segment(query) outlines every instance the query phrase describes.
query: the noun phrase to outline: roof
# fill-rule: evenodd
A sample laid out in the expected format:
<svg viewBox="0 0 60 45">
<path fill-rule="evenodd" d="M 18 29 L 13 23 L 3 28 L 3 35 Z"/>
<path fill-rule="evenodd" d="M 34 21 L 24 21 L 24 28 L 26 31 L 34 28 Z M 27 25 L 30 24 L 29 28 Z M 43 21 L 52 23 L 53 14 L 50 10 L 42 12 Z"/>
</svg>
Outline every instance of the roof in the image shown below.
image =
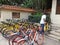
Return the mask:
<svg viewBox="0 0 60 45">
<path fill-rule="evenodd" d="M 15 6 L 7 5 L 2 5 L 1 4 L 0 9 L 5 10 L 10 10 L 19 11 L 30 12 L 35 12 L 35 10 L 28 8 L 24 8 L 19 6 Z"/>
</svg>

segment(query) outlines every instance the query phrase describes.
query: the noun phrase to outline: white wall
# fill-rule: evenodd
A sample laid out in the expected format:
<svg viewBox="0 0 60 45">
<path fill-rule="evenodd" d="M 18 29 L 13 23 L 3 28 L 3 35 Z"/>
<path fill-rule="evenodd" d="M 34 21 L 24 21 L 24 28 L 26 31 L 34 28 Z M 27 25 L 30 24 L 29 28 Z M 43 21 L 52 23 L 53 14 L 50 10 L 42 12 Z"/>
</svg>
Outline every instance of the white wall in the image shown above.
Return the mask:
<svg viewBox="0 0 60 45">
<path fill-rule="evenodd" d="M 51 19 L 52 23 L 57 25 L 60 26 L 60 14 L 56 14 L 56 10 L 57 0 L 53 0 L 52 2 L 52 6 L 51 15 Z"/>
<path fill-rule="evenodd" d="M 0 16 L 1 16 L 1 9 L 0 11 Z M 0 21 L 1 21 L 1 17 L 0 17 Z"/>
<path fill-rule="evenodd" d="M 31 13 L 25 12 L 20 12 L 20 19 L 28 19 L 28 16 L 32 14 Z"/>
<path fill-rule="evenodd" d="M 13 12 L 4 10 L 2 11 L 1 12 L 1 21 L 5 21 L 7 19 L 12 19 L 12 13 Z"/>
<path fill-rule="evenodd" d="M 16 11 L 12 11 L 2 10 L 1 13 L 1 21 L 5 21 L 7 19 L 12 19 L 12 12 L 18 12 Z M 20 12 L 20 19 L 28 19 L 28 16 L 32 14 L 27 12 L 23 12 L 17 11 Z"/>
</svg>

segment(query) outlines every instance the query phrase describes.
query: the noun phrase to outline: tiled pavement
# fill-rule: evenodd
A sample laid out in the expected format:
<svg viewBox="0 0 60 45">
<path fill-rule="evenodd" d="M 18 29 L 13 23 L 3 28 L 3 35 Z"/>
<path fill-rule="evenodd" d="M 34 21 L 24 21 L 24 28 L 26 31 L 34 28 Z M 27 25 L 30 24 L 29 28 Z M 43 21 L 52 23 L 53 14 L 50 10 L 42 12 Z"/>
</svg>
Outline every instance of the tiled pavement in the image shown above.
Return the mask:
<svg viewBox="0 0 60 45">
<path fill-rule="evenodd" d="M 0 45 L 8 45 L 8 40 L 7 40 L 3 37 L 2 36 L 0 33 Z"/>
<path fill-rule="evenodd" d="M 44 45 L 60 45 L 60 42 L 52 40 L 52 39 L 46 37 L 44 43 Z M 8 42 L 8 40 L 7 40 L 3 37 L 2 36 L 0 33 L 0 45 L 9 45 Z M 36 45 L 36 44 L 35 43 L 35 45 Z"/>
</svg>

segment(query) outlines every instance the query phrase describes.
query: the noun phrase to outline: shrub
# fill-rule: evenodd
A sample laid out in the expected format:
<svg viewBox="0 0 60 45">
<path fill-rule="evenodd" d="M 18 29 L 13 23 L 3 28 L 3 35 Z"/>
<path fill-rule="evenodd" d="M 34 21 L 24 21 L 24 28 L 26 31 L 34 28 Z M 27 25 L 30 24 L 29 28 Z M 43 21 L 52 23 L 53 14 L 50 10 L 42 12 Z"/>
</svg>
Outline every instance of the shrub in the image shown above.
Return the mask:
<svg viewBox="0 0 60 45">
<path fill-rule="evenodd" d="M 41 13 L 35 13 L 34 15 L 30 15 L 28 19 L 30 22 L 34 22 L 39 23 L 41 18 Z"/>
<path fill-rule="evenodd" d="M 38 13 L 33 14 L 35 15 L 30 15 L 28 19 L 30 22 L 34 22 L 39 23 L 41 19 L 42 13 L 36 12 Z M 46 21 L 50 24 L 51 22 L 50 15 L 47 15 L 46 17 Z"/>
</svg>

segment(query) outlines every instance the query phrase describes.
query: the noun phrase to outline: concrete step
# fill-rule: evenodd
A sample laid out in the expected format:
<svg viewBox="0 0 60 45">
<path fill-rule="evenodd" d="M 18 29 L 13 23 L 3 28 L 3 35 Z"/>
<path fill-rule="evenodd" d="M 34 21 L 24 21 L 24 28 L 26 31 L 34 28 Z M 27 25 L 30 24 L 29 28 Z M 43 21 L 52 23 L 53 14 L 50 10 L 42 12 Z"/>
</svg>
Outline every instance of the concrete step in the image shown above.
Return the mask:
<svg viewBox="0 0 60 45">
<path fill-rule="evenodd" d="M 48 34 L 48 37 L 54 40 L 59 41 L 60 41 L 60 37 L 52 34 Z"/>
<path fill-rule="evenodd" d="M 55 30 L 55 32 L 60 33 L 60 30 Z"/>
<path fill-rule="evenodd" d="M 60 29 L 60 25 L 59 27 L 57 24 L 51 24 L 51 29 L 54 30 L 59 30 Z"/>
<path fill-rule="evenodd" d="M 47 37 L 53 40 L 60 41 L 60 30 L 54 30 L 50 31 L 50 34 L 47 34 Z"/>
<path fill-rule="evenodd" d="M 49 37 L 45 36 L 45 41 L 44 45 L 60 45 L 60 42 L 58 40 L 57 42 L 55 38 L 55 41 L 54 38 Z"/>
<path fill-rule="evenodd" d="M 56 36 L 60 37 L 60 33 L 59 33 L 55 31 L 51 31 L 50 33 Z"/>
</svg>

